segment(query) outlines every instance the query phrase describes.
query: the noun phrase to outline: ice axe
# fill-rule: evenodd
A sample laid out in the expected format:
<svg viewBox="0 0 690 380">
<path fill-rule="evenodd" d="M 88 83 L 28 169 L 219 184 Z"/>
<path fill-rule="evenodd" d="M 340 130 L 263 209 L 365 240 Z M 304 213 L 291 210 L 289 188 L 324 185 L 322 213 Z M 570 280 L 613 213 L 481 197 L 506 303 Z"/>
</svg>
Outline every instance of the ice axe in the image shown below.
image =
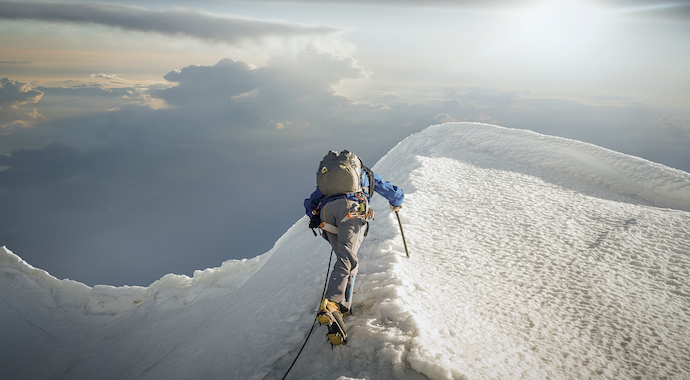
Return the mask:
<svg viewBox="0 0 690 380">
<path fill-rule="evenodd" d="M 399 215 L 399 211 L 395 211 L 395 212 L 399 225 L 404 246 L 407 257 L 409 258 L 409 252 L 407 247 L 403 230 L 401 222 Z"/>
</svg>

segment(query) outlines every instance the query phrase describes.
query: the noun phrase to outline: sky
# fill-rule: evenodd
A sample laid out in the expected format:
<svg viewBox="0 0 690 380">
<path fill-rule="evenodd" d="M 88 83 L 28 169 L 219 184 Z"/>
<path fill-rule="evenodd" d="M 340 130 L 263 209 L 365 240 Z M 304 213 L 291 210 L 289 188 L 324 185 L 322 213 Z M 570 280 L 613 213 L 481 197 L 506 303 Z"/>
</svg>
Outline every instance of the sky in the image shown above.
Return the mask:
<svg viewBox="0 0 690 380">
<path fill-rule="evenodd" d="M 320 158 L 330 149 L 355 151 L 370 166 L 407 136 L 433 124 L 451 121 L 477 121 L 579 140 L 690 172 L 690 1 L 497 1 L 488 6 L 479 1 L 165 1 L 0 1 L 0 244 L 59 278 L 71 278 L 88 284 L 147 285 L 168 273 L 188 274 L 234 258 L 251 258 L 266 251 L 303 213 L 302 203 L 315 187 L 314 174 Z"/>
</svg>

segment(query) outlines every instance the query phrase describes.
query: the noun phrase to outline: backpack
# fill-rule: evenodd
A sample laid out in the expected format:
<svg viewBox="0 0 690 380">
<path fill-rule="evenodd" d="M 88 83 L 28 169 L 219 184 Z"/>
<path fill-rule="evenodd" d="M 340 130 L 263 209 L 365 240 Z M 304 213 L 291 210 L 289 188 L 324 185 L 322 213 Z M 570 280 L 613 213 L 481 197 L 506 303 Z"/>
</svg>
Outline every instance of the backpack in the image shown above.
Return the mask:
<svg viewBox="0 0 690 380">
<path fill-rule="evenodd" d="M 335 151 L 330 151 L 320 162 L 316 180 L 317 186 L 326 197 L 362 192 L 361 181 L 361 172 L 363 168 L 368 176 L 370 185 L 368 191 L 370 198 L 373 193 L 374 183 L 373 174 L 370 169 L 363 165 L 362 161 L 354 153 L 344 150 L 339 154 Z"/>
</svg>

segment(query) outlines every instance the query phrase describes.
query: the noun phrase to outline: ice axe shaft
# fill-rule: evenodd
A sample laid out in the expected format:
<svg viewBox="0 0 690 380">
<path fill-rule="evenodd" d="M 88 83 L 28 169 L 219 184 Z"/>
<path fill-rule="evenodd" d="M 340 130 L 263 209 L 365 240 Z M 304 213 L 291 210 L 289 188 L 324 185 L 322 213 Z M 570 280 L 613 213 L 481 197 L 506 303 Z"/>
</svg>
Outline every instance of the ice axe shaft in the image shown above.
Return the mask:
<svg viewBox="0 0 690 380">
<path fill-rule="evenodd" d="M 407 257 L 409 258 L 409 252 L 407 247 L 405 238 L 403 230 L 402 225 L 398 211 L 395 211 L 395 212 L 399 225 L 404 246 Z"/>
</svg>

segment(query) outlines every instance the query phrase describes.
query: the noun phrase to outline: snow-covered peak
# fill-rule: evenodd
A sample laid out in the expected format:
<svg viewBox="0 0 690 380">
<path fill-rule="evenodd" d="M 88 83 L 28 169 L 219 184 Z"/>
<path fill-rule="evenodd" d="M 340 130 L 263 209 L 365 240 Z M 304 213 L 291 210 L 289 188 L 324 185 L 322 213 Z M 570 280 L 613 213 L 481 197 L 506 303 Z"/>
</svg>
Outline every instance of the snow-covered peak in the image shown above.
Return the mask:
<svg viewBox="0 0 690 380">
<path fill-rule="evenodd" d="M 361 268 L 357 281 L 353 315 L 346 319 L 350 334 L 350 343 L 332 350 L 325 338 L 325 329 L 317 326 L 288 379 L 404 378 L 409 379 L 517 378 L 653 378 L 690 376 L 690 344 L 686 339 L 690 318 L 690 212 L 690 174 L 582 142 L 478 123 L 452 123 L 433 126 L 402 141 L 372 168 L 407 192 L 401 216 L 411 257 L 406 259 L 397 222 L 381 197 L 374 197 L 372 207 L 378 212 L 359 254 Z M 0 251 L 0 378 L 257 379 L 282 378 L 308 334 L 324 284 L 331 247 L 311 234 L 303 217 L 264 255 L 200 271 L 192 277 L 169 274 L 148 287 L 89 287 L 74 281 L 59 280 L 25 262 L 6 249 Z"/>
</svg>

